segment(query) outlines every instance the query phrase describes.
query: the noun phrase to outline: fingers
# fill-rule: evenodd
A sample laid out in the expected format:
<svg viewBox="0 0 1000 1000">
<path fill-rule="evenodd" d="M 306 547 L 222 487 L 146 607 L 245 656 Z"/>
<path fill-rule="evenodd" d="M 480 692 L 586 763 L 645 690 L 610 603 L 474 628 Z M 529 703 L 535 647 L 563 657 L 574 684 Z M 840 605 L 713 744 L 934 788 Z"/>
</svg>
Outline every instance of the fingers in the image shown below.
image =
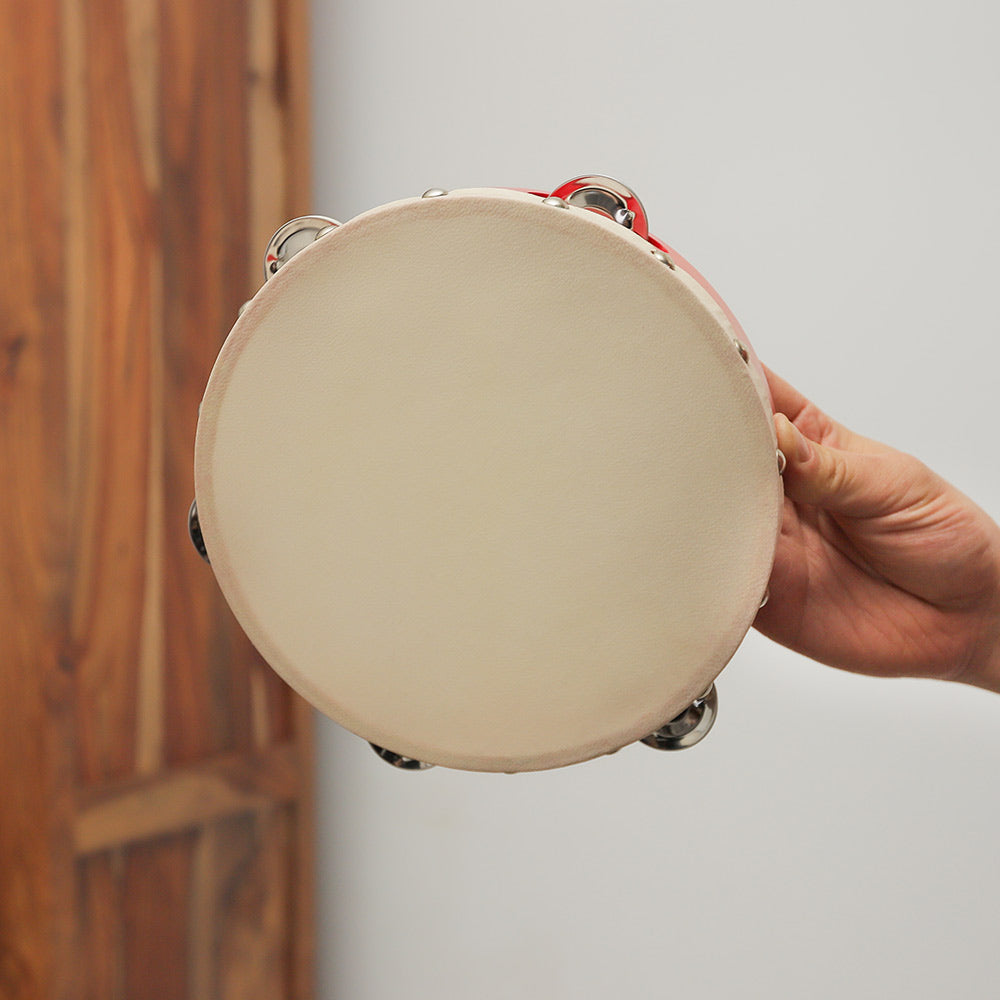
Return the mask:
<svg viewBox="0 0 1000 1000">
<path fill-rule="evenodd" d="M 891 448 L 877 441 L 865 437 L 850 430 L 828 416 L 793 386 L 763 365 L 768 382 L 775 412 L 783 413 L 810 439 L 839 449 L 872 454 L 894 452 Z"/>
<path fill-rule="evenodd" d="M 794 420 L 809 404 L 809 400 L 790 384 L 768 368 L 762 365 L 767 380 L 775 410 L 788 415 L 790 420 Z"/>
<path fill-rule="evenodd" d="M 875 517 L 892 513 L 914 502 L 911 494 L 920 484 L 918 473 L 922 468 L 916 461 L 898 452 L 887 450 L 876 453 L 850 451 L 831 447 L 808 439 L 782 412 L 774 416 L 779 447 L 787 459 L 784 475 L 785 493 L 795 502 L 818 506 L 833 513 L 854 517 Z"/>
<path fill-rule="evenodd" d="M 920 462 L 887 446 L 852 432 L 828 417 L 800 392 L 779 376 L 764 368 L 776 411 L 775 428 L 780 448 L 787 458 L 784 479 L 786 495 L 795 502 L 816 506 L 848 517 L 875 517 L 897 511 L 921 502 L 933 489 L 932 475 Z"/>
</svg>

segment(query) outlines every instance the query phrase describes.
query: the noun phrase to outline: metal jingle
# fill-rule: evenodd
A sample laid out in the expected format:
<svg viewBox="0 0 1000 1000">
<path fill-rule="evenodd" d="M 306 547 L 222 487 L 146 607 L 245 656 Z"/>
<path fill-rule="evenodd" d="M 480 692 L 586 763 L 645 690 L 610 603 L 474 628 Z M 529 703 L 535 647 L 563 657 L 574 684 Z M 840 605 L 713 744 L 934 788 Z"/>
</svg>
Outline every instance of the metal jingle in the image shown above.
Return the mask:
<svg viewBox="0 0 1000 1000">
<path fill-rule="evenodd" d="M 413 758 L 407 757 L 381 747 L 369 741 L 370 747 L 382 760 L 399 769 L 411 771 L 422 771 L 434 768 L 434 764 L 425 763 Z"/>
<path fill-rule="evenodd" d="M 442 197 L 447 195 L 449 193 L 447 190 L 439 188 L 430 188 L 422 193 L 421 198 L 425 199 Z"/>
<path fill-rule="evenodd" d="M 596 184 L 580 188 L 568 195 L 565 200 L 573 206 L 597 211 L 630 229 L 635 222 L 635 213 L 628 209 L 625 198 L 617 192 L 602 184 Z"/>
<path fill-rule="evenodd" d="M 550 196 L 543 199 L 543 204 L 564 209 L 569 208 L 569 204 L 564 199 L 554 196 Z"/>
<path fill-rule="evenodd" d="M 197 507 L 197 501 L 193 500 L 189 509 L 188 518 L 188 526 L 189 536 L 196 550 L 206 563 L 210 563 L 210 561 L 201 531 Z"/>
<path fill-rule="evenodd" d="M 718 711 L 718 699 L 714 682 L 707 692 L 663 726 L 641 740 L 643 744 L 659 750 L 676 750 L 685 749 L 699 743 L 713 727 Z"/>
<path fill-rule="evenodd" d="M 746 345 L 737 339 L 736 343 L 737 351 L 744 362 L 749 363 L 749 351 Z"/>
<path fill-rule="evenodd" d="M 264 262 L 265 281 L 269 279 L 294 256 L 299 252 L 340 225 L 336 220 L 321 216 L 304 216 L 289 221 L 278 229 L 267 245 Z"/>
<path fill-rule="evenodd" d="M 777 466 L 779 475 L 783 474 L 786 468 L 787 462 L 786 457 L 782 451 L 779 448 L 776 452 Z"/>
<path fill-rule="evenodd" d="M 644 239 L 649 239 L 647 216 L 639 198 L 633 190 L 614 178 L 600 175 L 588 175 L 575 178 L 552 191 L 551 195 L 565 200 L 571 206 L 594 211 L 635 232 Z"/>
</svg>

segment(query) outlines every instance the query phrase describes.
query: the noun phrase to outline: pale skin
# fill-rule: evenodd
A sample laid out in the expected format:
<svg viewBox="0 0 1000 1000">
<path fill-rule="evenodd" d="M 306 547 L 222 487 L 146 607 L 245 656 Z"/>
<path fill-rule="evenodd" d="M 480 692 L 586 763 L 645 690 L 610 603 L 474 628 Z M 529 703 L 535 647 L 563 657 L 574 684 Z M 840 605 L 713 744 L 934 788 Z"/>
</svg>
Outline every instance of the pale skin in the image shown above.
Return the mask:
<svg viewBox="0 0 1000 1000">
<path fill-rule="evenodd" d="M 755 625 L 765 635 L 820 662 L 851 671 L 882 677 L 924 677 L 960 682 L 1000 692 L 1000 527 L 968 498 L 913 457 L 852 432 L 832 420 L 779 376 L 767 371 L 774 404 L 778 445 L 786 457 L 784 515 L 767 604 L 758 614 Z"/>
</svg>

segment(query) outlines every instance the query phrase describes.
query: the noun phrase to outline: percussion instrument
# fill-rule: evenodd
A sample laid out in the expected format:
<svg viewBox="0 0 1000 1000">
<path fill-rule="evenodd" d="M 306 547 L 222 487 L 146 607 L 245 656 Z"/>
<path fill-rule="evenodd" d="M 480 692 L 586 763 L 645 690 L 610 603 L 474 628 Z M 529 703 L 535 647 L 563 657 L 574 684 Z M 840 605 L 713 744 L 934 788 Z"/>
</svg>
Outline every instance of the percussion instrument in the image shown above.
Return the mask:
<svg viewBox="0 0 1000 1000">
<path fill-rule="evenodd" d="M 374 208 L 343 224 L 321 216 L 295 219 L 280 228 L 266 249 L 265 283 L 241 312 L 214 365 L 200 409 L 195 450 L 195 495 L 188 526 L 238 621 L 267 662 L 307 699 L 398 767 L 513 772 L 575 764 L 640 740 L 664 749 L 691 746 L 710 729 L 718 708 L 713 681 L 737 650 L 766 594 L 782 510 L 781 469 L 764 372 L 735 318 L 707 282 L 676 251 L 650 235 L 645 210 L 633 191 L 611 178 L 577 177 L 551 192 L 490 188 L 439 190 Z"/>
</svg>

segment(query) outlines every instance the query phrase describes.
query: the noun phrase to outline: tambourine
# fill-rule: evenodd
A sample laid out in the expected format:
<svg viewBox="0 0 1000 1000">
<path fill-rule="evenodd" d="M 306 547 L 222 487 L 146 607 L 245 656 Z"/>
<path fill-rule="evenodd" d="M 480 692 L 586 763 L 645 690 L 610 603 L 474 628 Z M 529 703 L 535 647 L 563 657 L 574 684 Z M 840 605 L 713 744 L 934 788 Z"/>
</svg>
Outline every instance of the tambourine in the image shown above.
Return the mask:
<svg viewBox="0 0 1000 1000">
<path fill-rule="evenodd" d="M 558 767 L 610 753 L 638 739 L 663 749 L 693 745 L 709 730 L 718 710 L 713 681 L 735 653 L 766 596 L 782 508 L 781 468 L 764 372 L 730 310 L 684 258 L 649 234 L 645 210 L 634 192 L 608 177 L 580 177 L 549 193 L 506 189 L 437 190 L 372 209 L 344 224 L 320 216 L 296 219 L 279 229 L 266 250 L 265 283 L 239 316 L 216 361 L 201 404 L 195 450 L 195 493 L 188 526 L 236 617 L 263 657 L 294 689 L 397 766 L 511 772 Z"/>
</svg>

